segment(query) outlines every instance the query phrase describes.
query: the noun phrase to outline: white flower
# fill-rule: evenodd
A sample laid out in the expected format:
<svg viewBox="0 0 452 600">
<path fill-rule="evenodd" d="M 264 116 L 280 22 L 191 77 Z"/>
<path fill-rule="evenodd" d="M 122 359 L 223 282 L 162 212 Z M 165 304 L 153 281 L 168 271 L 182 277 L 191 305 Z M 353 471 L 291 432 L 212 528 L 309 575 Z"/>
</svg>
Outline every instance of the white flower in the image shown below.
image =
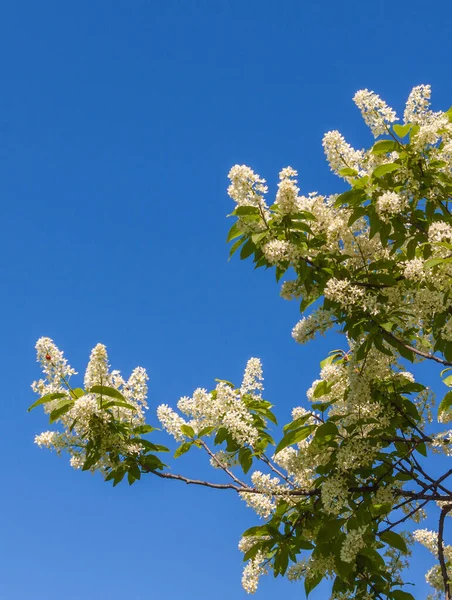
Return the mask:
<svg viewBox="0 0 452 600">
<path fill-rule="evenodd" d="M 367 546 L 363 538 L 366 532 L 366 527 L 359 527 L 359 528 L 350 530 L 347 534 L 346 538 L 343 543 L 341 550 L 340 555 L 341 560 L 345 562 L 350 563 L 354 562 L 359 551 Z"/>
<path fill-rule="evenodd" d="M 334 325 L 332 320 L 333 312 L 319 308 L 307 317 L 303 317 L 295 326 L 292 331 L 292 336 L 298 343 L 303 344 L 313 339 L 317 333 L 323 334 Z"/>
<path fill-rule="evenodd" d="M 178 441 L 184 441 L 185 437 L 181 430 L 181 426 L 188 423 L 181 417 L 172 409 L 166 404 L 163 404 L 157 407 L 157 416 L 164 429 Z"/>
<path fill-rule="evenodd" d="M 298 195 L 299 189 L 297 186 L 297 178 L 296 180 L 297 172 L 289 166 L 281 171 L 279 175 L 280 181 L 278 185 L 278 190 L 275 202 L 279 207 L 281 214 L 285 215 L 297 212 L 298 210 Z"/>
<path fill-rule="evenodd" d="M 231 182 L 228 191 L 229 196 L 236 202 L 238 206 L 251 206 L 262 207 L 266 206 L 264 197 L 268 189 L 265 181 L 250 168 L 245 165 L 236 165 L 230 169 L 228 176 Z"/>
<path fill-rule="evenodd" d="M 253 393 L 259 395 L 263 390 L 263 375 L 262 364 L 259 358 L 250 358 L 247 363 L 245 370 L 241 387 L 241 393 L 244 394 Z"/>
<path fill-rule="evenodd" d="M 391 217 L 402 212 L 408 207 L 407 199 L 394 192 L 384 192 L 377 200 L 376 207 L 377 211 L 381 218 L 385 221 L 389 221 Z"/>
<path fill-rule="evenodd" d="M 420 85 L 413 88 L 409 95 L 404 113 L 404 119 L 405 123 L 423 124 L 432 112 L 429 109 L 430 105 L 431 89 L 431 85 Z"/>
<path fill-rule="evenodd" d="M 328 132 L 324 135 L 322 143 L 327 160 L 332 171 L 337 174 L 344 168 L 351 168 L 359 172 L 362 170 L 362 165 L 364 157 L 364 152 L 356 150 L 346 142 L 343 136 L 336 130 Z"/>
<path fill-rule="evenodd" d="M 395 112 L 375 93 L 366 89 L 364 89 L 357 92 L 354 97 L 353 100 L 360 110 L 364 120 L 371 130 L 375 137 L 377 137 L 387 132 L 387 125 L 398 120 Z"/>
</svg>

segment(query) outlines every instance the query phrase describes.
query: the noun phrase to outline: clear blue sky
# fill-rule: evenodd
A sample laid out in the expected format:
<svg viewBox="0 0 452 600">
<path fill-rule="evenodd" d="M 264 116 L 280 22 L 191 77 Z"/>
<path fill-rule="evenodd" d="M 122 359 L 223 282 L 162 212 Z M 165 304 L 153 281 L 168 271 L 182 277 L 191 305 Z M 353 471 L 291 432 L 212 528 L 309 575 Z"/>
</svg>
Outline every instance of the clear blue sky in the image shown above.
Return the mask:
<svg viewBox="0 0 452 600">
<path fill-rule="evenodd" d="M 273 191 L 279 169 L 289 164 L 299 169 L 302 191 L 334 192 L 341 185 L 329 172 L 320 146 L 324 131 L 338 128 L 359 148 L 371 141 L 351 98 L 358 88 L 372 88 L 400 110 L 413 85 L 432 83 L 435 107 L 448 108 L 452 102 L 450 68 L 452 19 L 449 2 L 393 1 L 266 1 L 137 0 L 76 2 L 16 0 L 0 6 L 0 152 L 2 317 L 1 321 L 3 402 L 0 443 L 3 465 L 0 504 L 0 597 L 9 600 L 174 600 L 245 599 L 240 583 L 242 565 L 237 543 L 242 531 L 256 522 L 255 515 L 231 494 L 146 478 L 138 485 L 113 488 L 97 477 L 72 471 L 66 461 L 36 447 L 32 437 L 47 427 L 43 414 L 25 412 L 33 397 L 28 384 L 39 375 L 33 349 L 38 336 L 52 336 L 78 370 L 83 371 L 91 348 L 98 340 L 108 345 L 113 366 L 127 373 L 138 364 L 150 370 L 150 407 L 162 402 L 172 403 L 198 386 L 209 387 L 215 377 L 238 380 L 249 356 L 260 356 L 264 363 L 268 399 L 275 403 L 281 420 L 288 419 L 291 407 L 304 401 L 304 391 L 317 375 L 319 359 L 339 342 L 332 338 L 304 348 L 293 343 L 289 332 L 299 317 L 297 305 L 282 301 L 272 273 L 254 272 L 250 263 L 227 262 L 227 172 L 234 163 L 247 163 L 268 179 Z M 264 578 L 257 598 L 304 598 L 303 586 Z M 193 475 L 209 473 L 198 456 L 181 459 L 179 469 Z M 422 554 L 411 577 L 420 584 L 415 598 L 426 597 L 423 575 L 427 554 Z M 325 598 L 321 589 L 312 598 Z"/>
</svg>

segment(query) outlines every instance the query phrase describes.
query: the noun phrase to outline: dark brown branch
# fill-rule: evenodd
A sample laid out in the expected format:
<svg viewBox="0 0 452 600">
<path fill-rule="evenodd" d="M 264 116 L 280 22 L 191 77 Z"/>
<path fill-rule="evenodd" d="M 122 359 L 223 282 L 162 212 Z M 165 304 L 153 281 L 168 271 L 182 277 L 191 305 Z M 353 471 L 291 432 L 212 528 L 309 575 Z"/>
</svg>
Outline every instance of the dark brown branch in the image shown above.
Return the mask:
<svg viewBox="0 0 452 600">
<path fill-rule="evenodd" d="M 449 362 L 441 358 L 429 353 L 421 351 L 407 343 L 401 340 L 396 336 L 392 333 L 385 330 L 381 328 L 385 335 L 388 336 L 408 350 L 423 358 L 435 361 L 445 366 L 452 366 L 452 362 Z"/>
<path fill-rule="evenodd" d="M 438 541 L 438 558 L 440 563 L 442 578 L 443 578 L 445 593 L 445 600 L 452 600 L 452 588 L 449 582 L 449 577 L 447 571 L 446 563 L 444 553 L 443 541 L 444 525 L 445 518 L 452 509 L 452 504 L 448 504 L 441 510 L 439 522 Z"/>
</svg>

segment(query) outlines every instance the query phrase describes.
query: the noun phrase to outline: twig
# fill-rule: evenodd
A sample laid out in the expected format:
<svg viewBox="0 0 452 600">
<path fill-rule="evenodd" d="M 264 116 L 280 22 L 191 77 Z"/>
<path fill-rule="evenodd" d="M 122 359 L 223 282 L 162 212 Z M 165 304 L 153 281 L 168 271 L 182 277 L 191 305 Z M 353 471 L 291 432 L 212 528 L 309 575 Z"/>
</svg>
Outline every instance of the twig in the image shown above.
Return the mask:
<svg viewBox="0 0 452 600">
<path fill-rule="evenodd" d="M 444 522 L 447 515 L 452 509 L 452 504 L 447 504 L 449 505 L 444 506 L 441 512 L 439 520 L 438 541 L 438 558 L 440 563 L 442 578 L 443 578 L 445 593 L 445 600 L 452 600 L 452 591 L 447 570 L 444 554 L 443 540 L 444 526 Z"/>
</svg>

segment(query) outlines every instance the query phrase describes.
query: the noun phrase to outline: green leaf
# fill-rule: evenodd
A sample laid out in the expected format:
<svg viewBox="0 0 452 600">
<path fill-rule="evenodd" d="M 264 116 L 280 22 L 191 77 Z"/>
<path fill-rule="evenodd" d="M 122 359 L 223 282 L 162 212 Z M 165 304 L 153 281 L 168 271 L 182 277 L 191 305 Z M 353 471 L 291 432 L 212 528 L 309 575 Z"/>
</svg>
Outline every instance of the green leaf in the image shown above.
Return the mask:
<svg viewBox="0 0 452 600">
<path fill-rule="evenodd" d="M 387 164 L 381 165 L 374 170 L 373 172 L 373 176 L 376 177 L 381 177 L 389 173 L 400 169 L 402 165 L 395 163 L 389 163 Z"/>
<path fill-rule="evenodd" d="M 229 242 L 243 234 L 243 231 L 240 225 L 240 221 L 236 221 L 229 230 L 227 238 L 227 242 Z"/>
<path fill-rule="evenodd" d="M 394 591 L 390 592 L 393 600 L 415 600 L 414 596 L 411 594 L 405 591 L 401 590 L 392 590 Z"/>
<path fill-rule="evenodd" d="M 240 206 L 235 209 L 234 214 L 238 216 L 258 215 L 261 213 L 260 212 L 258 207 L 250 206 Z"/>
<path fill-rule="evenodd" d="M 315 439 L 319 439 L 323 441 L 330 441 L 335 438 L 339 434 L 338 429 L 336 425 L 332 422 L 328 421 L 317 428 L 315 435 Z"/>
<path fill-rule="evenodd" d="M 396 134 L 399 138 L 404 138 L 409 132 L 412 126 L 409 122 L 408 124 L 401 126 L 403 125 L 395 124 L 393 127 L 393 129 Z"/>
<path fill-rule="evenodd" d="M 111 387 L 105 386 L 97 385 L 92 387 L 87 391 L 90 393 L 96 393 L 105 396 L 113 398 L 126 402 L 126 398 L 116 389 Z"/>
<path fill-rule="evenodd" d="M 216 427 L 212 426 L 208 426 L 208 427 L 203 428 L 199 431 L 198 435 L 198 439 L 199 437 L 203 437 L 204 435 L 208 435 L 214 431 Z"/>
<path fill-rule="evenodd" d="M 359 173 L 356 170 L 348 167 L 347 167 L 338 171 L 338 174 L 341 176 L 355 176 Z"/>
<path fill-rule="evenodd" d="M 308 419 L 312 416 L 311 414 L 307 414 L 303 416 L 302 416 L 287 424 L 283 427 L 283 431 L 286 433 L 292 430 L 297 429 L 306 423 Z"/>
<path fill-rule="evenodd" d="M 38 406 L 52 401 L 58 399 L 67 397 L 67 393 L 55 393 L 51 394 L 48 394 L 42 397 L 30 406 L 27 410 L 29 412 L 33 409 Z"/>
<path fill-rule="evenodd" d="M 106 409 L 114 407 L 119 407 L 126 408 L 133 411 L 136 411 L 137 409 L 135 406 L 130 404 L 126 402 L 116 401 L 109 401 L 107 402 L 102 404 L 102 409 Z"/>
<path fill-rule="evenodd" d="M 77 399 L 84 396 L 86 394 L 84 390 L 81 388 L 76 388 L 71 390 L 71 395 L 75 398 Z"/>
<path fill-rule="evenodd" d="M 254 243 L 249 238 L 242 248 L 240 254 L 240 258 L 243 260 L 247 258 L 252 254 L 253 254 L 256 249 L 256 247 Z"/>
<path fill-rule="evenodd" d="M 238 249 L 242 244 L 245 241 L 246 237 L 245 235 L 244 235 L 237 240 L 236 240 L 232 246 L 231 246 L 229 254 L 229 260 L 232 256 Z"/>
<path fill-rule="evenodd" d="M 181 425 L 180 429 L 186 436 L 190 438 L 194 438 L 195 437 L 195 433 L 193 428 L 191 426 L 187 425 Z"/>
<path fill-rule="evenodd" d="M 191 442 L 184 442 L 177 448 L 174 454 L 174 458 L 177 458 L 189 451 L 193 443 Z"/>
<path fill-rule="evenodd" d="M 364 190 L 353 188 L 355 189 L 349 190 L 338 196 L 335 202 L 334 206 L 339 207 L 345 204 L 348 204 L 352 206 L 358 206 L 364 200 L 366 196 Z"/>
<path fill-rule="evenodd" d="M 438 414 L 448 411 L 452 404 L 452 391 L 449 391 L 442 400 L 438 407 Z"/>
<path fill-rule="evenodd" d="M 254 526 L 246 530 L 243 534 L 244 537 L 251 536 L 260 537 L 269 535 L 273 537 L 279 537 L 279 532 L 276 528 L 268 523 L 260 526 Z"/>
<path fill-rule="evenodd" d="M 324 380 L 321 380 L 317 385 L 313 393 L 313 398 L 317 399 L 327 394 L 331 391 L 332 386 L 328 381 Z"/>
<path fill-rule="evenodd" d="M 283 437 L 276 448 L 275 453 L 276 454 L 285 448 L 291 445 L 299 442 L 305 439 L 316 429 L 316 425 L 308 425 L 289 432 Z"/>
<path fill-rule="evenodd" d="M 378 155 L 383 154 L 397 150 L 399 146 L 394 140 L 382 140 L 375 143 L 372 149 L 372 153 Z"/>
<path fill-rule="evenodd" d="M 74 403 L 74 399 L 67 398 L 67 399 L 60 401 L 52 411 L 50 414 L 49 422 L 52 423 L 59 419 L 63 415 L 69 411 L 73 407 Z"/>
<path fill-rule="evenodd" d="M 238 454 L 238 456 L 239 462 L 245 474 L 248 472 L 252 465 L 253 460 L 252 459 L 252 453 L 250 449 L 248 448 L 241 448 Z"/>
<path fill-rule="evenodd" d="M 157 429 L 147 424 L 144 425 L 141 425 L 134 428 L 133 431 L 136 434 L 144 434 L 149 433 L 156 430 Z"/>
<path fill-rule="evenodd" d="M 434 258 L 427 260 L 424 264 L 424 268 L 427 269 L 429 269 L 435 266 L 444 262 L 445 260 L 445 258 Z"/>
<path fill-rule="evenodd" d="M 323 574 L 319 573 L 318 573 L 312 577 L 309 577 L 305 579 L 304 584 L 306 596 L 308 597 L 310 592 L 321 582 L 323 578 Z"/>
<path fill-rule="evenodd" d="M 392 531 L 388 531 L 381 533 L 379 537 L 382 541 L 395 548 L 403 553 L 407 553 L 408 551 L 406 543 L 403 537 L 396 533 Z"/>
</svg>

